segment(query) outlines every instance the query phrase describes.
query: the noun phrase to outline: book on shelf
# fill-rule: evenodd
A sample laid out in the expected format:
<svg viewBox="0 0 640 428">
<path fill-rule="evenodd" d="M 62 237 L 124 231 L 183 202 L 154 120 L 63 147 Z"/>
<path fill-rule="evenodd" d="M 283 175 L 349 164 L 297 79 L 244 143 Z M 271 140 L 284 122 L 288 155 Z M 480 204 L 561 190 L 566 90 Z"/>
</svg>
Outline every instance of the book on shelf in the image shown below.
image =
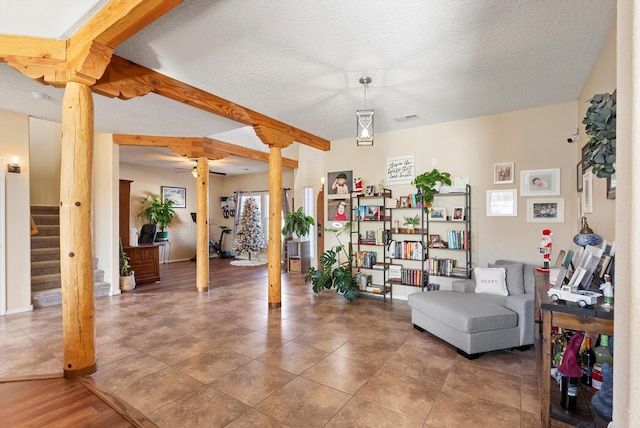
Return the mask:
<svg viewBox="0 0 640 428">
<path fill-rule="evenodd" d="M 376 264 L 377 254 L 375 251 L 357 251 L 355 254 L 356 268 L 372 268 Z"/>
<path fill-rule="evenodd" d="M 372 276 L 367 274 L 359 273 L 356 276 L 356 281 L 358 285 L 358 287 L 361 291 L 366 290 L 366 288 L 370 286 L 372 278 Z"/>
<path fill-rule="evenodd" d="M 397 208 L 398 204 L 398 203 L 397 199 L 390 198 L 385 201 L 385 207 L 388 208 Z"/>
<path fill-rule="evenodd" d="M 453 249 L 467 249 L 468 245 L 467 244 L 467 232 L 463 230 L 451 230 L 447 232 L 447 237 L 448 247 L 446 248 Z"/>
</svg>

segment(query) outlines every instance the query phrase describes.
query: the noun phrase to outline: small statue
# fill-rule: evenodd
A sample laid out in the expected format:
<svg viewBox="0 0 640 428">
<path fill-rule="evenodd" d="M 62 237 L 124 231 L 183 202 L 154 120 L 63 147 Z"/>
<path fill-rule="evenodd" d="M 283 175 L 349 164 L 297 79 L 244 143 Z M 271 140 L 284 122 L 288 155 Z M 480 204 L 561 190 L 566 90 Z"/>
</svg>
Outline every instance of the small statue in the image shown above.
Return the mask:
<svg viewBox="0 0 640 428">
<path fill-rule="evenodd" d="M 539 249 L 540 252 L 543 256 L 543 264 L 542 268 L 537 268 L 537 270 L 542 271 L 548 271 L 550 267 L 550 263 L 552 244 L 552 233 L 550 229 L 545 229 L 542 233 L 542 238 L 541 243 Z"/>
<path fill-rule="evenodd" d="M 361 178 L 359 176 L 358 178 L 354 178 L 354 187 L 353 185 L 354 190 L 354 194 L 359 195 L 361 195 L 363 192 L 363 182 Z"/>
<path fill-rule="evenodd" d="M 384 180 L 381 180 L 379 184 L 377 186 L 377 195 L 383 195 L 384 191 Z"/>
</svg>

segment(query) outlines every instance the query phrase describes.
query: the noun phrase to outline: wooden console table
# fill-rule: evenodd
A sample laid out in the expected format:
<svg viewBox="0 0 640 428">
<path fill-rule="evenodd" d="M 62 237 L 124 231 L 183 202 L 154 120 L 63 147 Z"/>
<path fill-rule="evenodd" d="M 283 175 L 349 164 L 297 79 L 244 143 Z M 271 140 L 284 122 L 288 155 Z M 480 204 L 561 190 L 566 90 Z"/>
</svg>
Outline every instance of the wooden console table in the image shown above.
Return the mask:
<svg viewBox="0 0 640 428">
<path fill-rule="evenodd" d="M 613 336 L 613 309 L 601 307 L 602 297 L 598 299 L 599 303 L 591 307 L 582 308 L 575 303 L 560 301 L 554 303 L 547 294 L 549 288 L 548 274 L 535 272 L 536 280 L 536 286 L 535 307 L 538 326 L 535 330 L 535 344 L 541 404 L 541 418 L 543 427 L 550 427 L 552 418 L 579 427 L 606 427 L 608 422 L 601 418 L 591 407 L 592 387 L 580 384 L 576 410 L 570 412 L 560 406 L 561 396 L 558 385 L 551 377 L 551 337 L 552 325 L 565 329 Z"/>
<path fill-rule="evenodd" d="M 160 280 L 159 253 L 159 244 L 141 244 L 137 246 L 124 246 L 123 248 L 125 253 L 130 259 L 131 270 L 135 271 L 135 276 L 136 284 L 152 283 Z"/>
</svg>

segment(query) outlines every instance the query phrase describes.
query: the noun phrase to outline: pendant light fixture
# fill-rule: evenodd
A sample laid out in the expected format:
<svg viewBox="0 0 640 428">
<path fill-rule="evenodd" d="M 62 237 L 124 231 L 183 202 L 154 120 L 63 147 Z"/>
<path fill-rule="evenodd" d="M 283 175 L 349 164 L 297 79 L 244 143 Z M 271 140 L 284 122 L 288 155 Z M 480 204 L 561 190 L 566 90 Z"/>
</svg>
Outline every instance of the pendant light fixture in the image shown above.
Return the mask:
<svg viewBox="0 0 640 428">
<path fill-rule="evenodd" d="M 357 118 L 357 136 L 356 138 L 357 146 L 372 146 L 374 139 L 374 109 L 367 109 L 366 101 L 367 89 L 367 85 L 372 81 L 371 77 L 365 76 L 359 79 L 359 82 L 364 85 L 364 110 L 357 110 L 356 114 Z"/>
</svg>

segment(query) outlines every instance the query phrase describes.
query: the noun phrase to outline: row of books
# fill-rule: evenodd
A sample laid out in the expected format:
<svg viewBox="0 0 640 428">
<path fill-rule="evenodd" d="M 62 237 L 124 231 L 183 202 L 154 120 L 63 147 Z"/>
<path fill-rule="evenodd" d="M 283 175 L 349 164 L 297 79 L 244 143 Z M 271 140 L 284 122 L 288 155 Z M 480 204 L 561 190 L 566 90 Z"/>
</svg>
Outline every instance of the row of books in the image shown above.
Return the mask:
<svg viewBox="0 0 640 428">
<path fill-rule="evenodd" d="M 426 269 L 429 274 L 434 275 L 449 276 L 453 276 L 453 269 L 455 268 L 456 260 L 454 259 L 447 259 L 429 258 L 426 262 Z M 466 277 L 466 270 L 465 275 Z"/>
<path fill-rule="evenodd" d="M 356 267 L 371 268 L 376 264 L 377 254 L 375 251 L 357 251 L 355 254 Z"/>
<path fill-rule="evenodd" d="M 423 243 L 420 241 L 399 241 L 391 240 L 389 243 L 387 250 L 388 250 L 389 257 L 393 258 L 415 260 L 423 260 L 425 253 L 423 250 Z"/>
<path fill-rule="evenodd" d="M 366 230 L 364 236 L 360 235 L 360 243 L 363 244 L 380 245 L 384 245 L 386 242 L 387 231 L 383 229 L 376 230 Z"/>
<path fill-rule="evenodd" d="M 401 285 L 419 286 L 423 286 L 423 282 L 426 277 L 422 270 L 416 269 L 401 269 Z"/>
<path fill-rule="evenodd" d="M 467 232 L 463 230 L 451 230 L 446 233 L 448 245 L 448 249 L 467 249 L 468 245 L 467 236 Z"/>
</svg>

